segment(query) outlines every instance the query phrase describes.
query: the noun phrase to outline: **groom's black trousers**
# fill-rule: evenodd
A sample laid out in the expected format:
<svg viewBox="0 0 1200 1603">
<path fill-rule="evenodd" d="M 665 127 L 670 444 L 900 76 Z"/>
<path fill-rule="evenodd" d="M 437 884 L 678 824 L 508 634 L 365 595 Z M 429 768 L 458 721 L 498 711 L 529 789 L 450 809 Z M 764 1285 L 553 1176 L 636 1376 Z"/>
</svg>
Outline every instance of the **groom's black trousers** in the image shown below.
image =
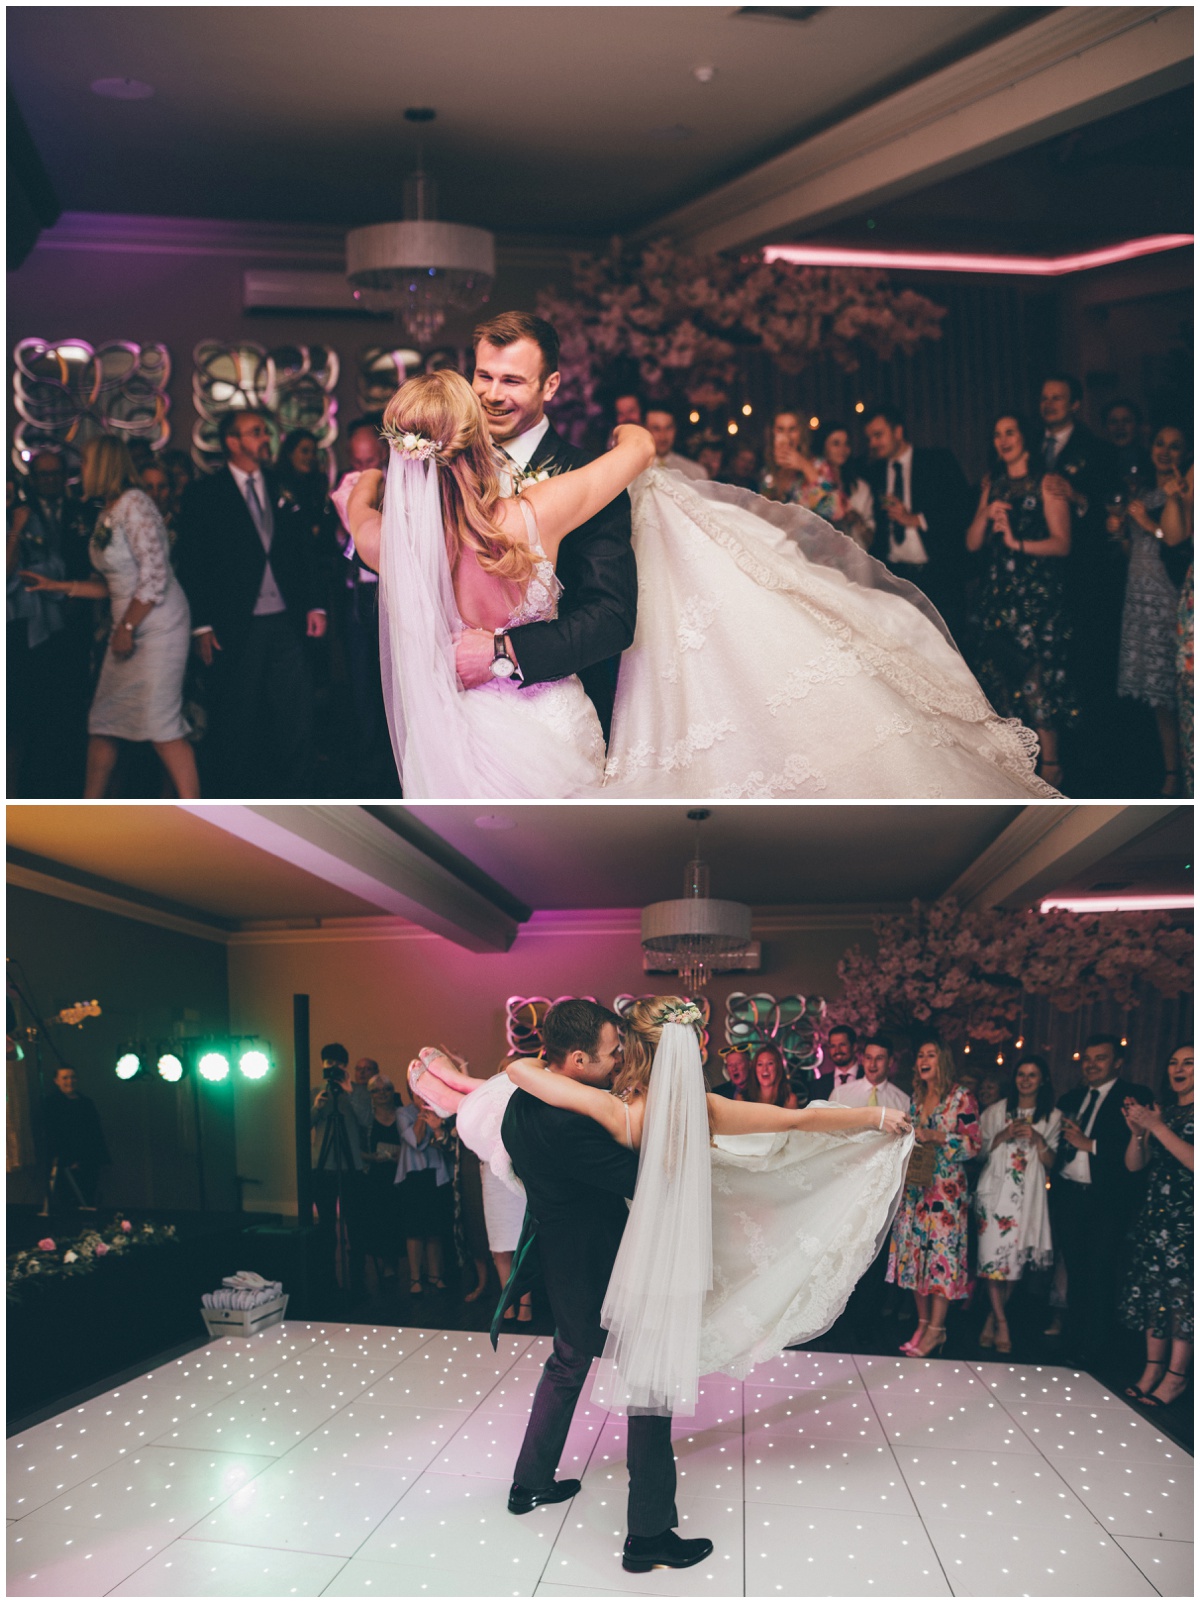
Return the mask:
<svg viewBox="0 0 1200 1603">
<path fill-rule="evenodd" d="M 553 1351 L 546 1364 L 535 1395 L 528 1425 L 515 1470 L 515 1480 L 521 1486 L 533 1489 L 548 1487 L 555 1478 L 576 1404 L 592 1362 L 591 1354 L 573 1349 L 556 1331 Z M 676 1469 L 671 1443 L 671 1417 L 630 1411 L 627 1432 L 627 1458 L 629 1474 L 627 1533 L 635 1537 L 654 1537 L 679 1524 L 675 1503 Z"/>
</svg>

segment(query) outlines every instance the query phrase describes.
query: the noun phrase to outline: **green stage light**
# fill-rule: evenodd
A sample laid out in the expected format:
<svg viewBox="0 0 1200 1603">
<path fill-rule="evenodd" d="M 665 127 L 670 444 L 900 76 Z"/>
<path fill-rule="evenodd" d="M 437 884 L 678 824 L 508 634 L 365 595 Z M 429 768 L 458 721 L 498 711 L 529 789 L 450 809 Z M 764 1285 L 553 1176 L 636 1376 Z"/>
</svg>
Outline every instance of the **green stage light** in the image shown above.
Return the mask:
<svg viewBox="0 0 1200 1603">
<path fill-rule="evenodd" d="M 260 1049 L 254 1048 L 242 1052 L 238 1065 L 240 1072 L 247 1078 L 251 1080 L 258 1080 L 266 1076 L 270 1070 L 271 1064 L 267 1054 Z"/>
<path fill-rule="evenodd" d="M 178 1056 L 170 1052 L 165 1052 L 159 1056 L 157 1063 L 157 1071 L 162 1079 L 169 1083 L 178 1083 L 183 1077 L 184 1067 L 182 1062 Z"/>
<path fill-rule="evenodd" d="M 136 1051 L 128 1050 L 119 1055 L 115 1067 L 115 1071 L 118 1078 L 123 1081 L 128 1081 L 140 1074 L 142 1067 L 140 1056 Z"/>
<path fill-rule="evenodd" d="M 202 1055 L 197 1065 L 199 1074 L 206 1080 L 213 1083 L 224 1081 L 229 1075 L 230 1067 L 228 1058 L 224 1053 L 217 1051 L 210 1051 Z"/>
</svg>

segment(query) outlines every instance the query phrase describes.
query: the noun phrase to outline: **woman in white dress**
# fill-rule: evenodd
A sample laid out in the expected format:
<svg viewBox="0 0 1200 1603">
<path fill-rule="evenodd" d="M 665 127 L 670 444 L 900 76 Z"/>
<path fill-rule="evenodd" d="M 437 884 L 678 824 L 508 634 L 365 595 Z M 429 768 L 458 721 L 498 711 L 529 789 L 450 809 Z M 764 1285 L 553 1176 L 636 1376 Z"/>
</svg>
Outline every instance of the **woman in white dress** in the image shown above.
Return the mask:
<svg viewBox="0 0 1200 1603">
<path fill-rule="evenodd" d="M 1042 1057 L 1031 1053 L 1018 1062 L 1012 1093 L 985 1109 L 980 1119 L 981 1144 L 987 1158 L 974 1197 L 978 1223 L 978 1277 L 987 1283 L 992 1307 L 979 1339 L 981 1345 L 1005 1354 L 1012 1350 L 1005 1309 L 1013 1286 L 1028 1269 L 1050 1269 L 1054 1256 L 1045 1183 L 1059 1144 L 1062 1117 L 1055 1107 L 1048 1065 Z"/>
<path fill-rule="evenodd" d="M 499 1171 L 512 1173 L 499 1139 L 504 1107 L 515 1088 L 596 1120 L 617 1140 L 640 1151 L 637 1189 L 603 1309 L 609 1337 L 593 1396 L 611 1411 L 635 1406 L 657 1412 L 694 1413 L 700 1375 L 718 1370 L 740 1377 L 796 1342 L 812 1339 L 831 1327 L 886 1235 L 900 1197 L 912 1126 L 906 1110 L 813 1105 L 797 1110 L 729 1100 L 706 1092 L 699 1043 L 700 1013 L 682 998 L 662 997 L 637 1002 L 626 1016 L 622 1068 L 613 1093 L 581 1084 L 526 1058 L 473 1091 L 425 1053 L 420 1095 L 457 1103 L 460 1136 Z M 450 1086 L 449 1095 L 433 1082 L 439 1077 Z"/>
<path fill-rule="evenodd" d="M 120 741 L 151 742 L 181 799 L 199 796 L 197 768 L 182 707 L 183 683 L 192 637 L 188 602 L 171 566 L 168 532 L 158 509 L 142 488 L 125 444 L 106 435 L 89 440 L 82 454 L 83 495 L 104 505 L 88 548 L 95 576 L 88 580 L 57 580 L 31 574 L 22 575 L 30 589 L 57 590 L 70 598 L 108 600 L 111 611 L 111 632 L 89 714 L 85 797 L 103 798 L 117 761 Z"/>
<path fill-rule="evenodd" d="M 384 426 L 393 446 L 387 498 L 380 473 L 363 473 L 348 496 L 347 519 L 360 555 L 381 574 L 383 686 L 403 788 L 407 797 L 602 797 L 1026 797 L 1055 795 L 1034 773 L 1035 738 L 1017 722 L 998 719 L 928 601 L 811 512 L 654 467 L 654 444 L 644 429 L 619 427 L 612 450 L 586 467 L 526 486 L 519 497 L 504 499 L 479 399 L 460 375 L 445 371 L 408 380 L 388 405 Z M 554 558 L 563 537 L 630 485 L 640 598 L 635 639 L 622 664 L 607 760 L 595 713 L 575 678 L 526 687 L 507 677 L 464 692 L 454 673 L 454 644 L 464 628 L 504 629 L 556 614 Z"/>
</svg>

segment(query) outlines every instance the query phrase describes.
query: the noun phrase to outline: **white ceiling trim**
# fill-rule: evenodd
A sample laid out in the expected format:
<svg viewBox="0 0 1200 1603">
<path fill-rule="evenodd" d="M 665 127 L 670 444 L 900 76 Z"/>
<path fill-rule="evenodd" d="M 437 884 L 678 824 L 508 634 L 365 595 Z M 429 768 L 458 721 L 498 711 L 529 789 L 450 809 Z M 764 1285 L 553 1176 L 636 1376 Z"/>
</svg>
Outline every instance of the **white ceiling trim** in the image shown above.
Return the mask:
<svg viewBox="0 0 1200 1603">
<path fill-rule="evenodd" d="M 847 119 L 640 230 L 634 237 L 643 241 L 666 233 L 698 252 L 725 251 L 799 229 L 816 229 L 872 204 L 883 203 L 1191 80 L 1193 9 L 1067 6 Z"/>
<path fill-rule="evenodd" d="M 143 905 L 139 902 L 60 879 L 50 874 L 7 863 L 7 884 L 108 913 L 132 919 L 180 934 L 196 937 L 223 945 L 229 944 L 233 932 L 216 928 L 210 924 Z"/>
</svg>

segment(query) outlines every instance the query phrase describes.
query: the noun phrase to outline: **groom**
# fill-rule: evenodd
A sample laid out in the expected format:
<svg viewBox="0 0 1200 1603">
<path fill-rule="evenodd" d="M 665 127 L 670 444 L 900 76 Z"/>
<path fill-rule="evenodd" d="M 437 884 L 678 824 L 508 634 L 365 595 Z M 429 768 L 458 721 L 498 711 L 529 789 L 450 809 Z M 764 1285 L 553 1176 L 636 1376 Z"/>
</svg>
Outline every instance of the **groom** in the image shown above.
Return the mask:
<svg viewBox="0 0 1200 1603">
<path fill-rule="evenodd" d="M 496 1317 L 525 1290 L 534 1242 L 555 1322 L 554 1344 L 535 1395 L 508 1502 L 510 1513 L 521 1514 L 574 1497 L 581 1489 L 579 1480 L 554 1480 L 575 1407 L 593 1359 L 603 1353 L 602 1304 L 622 1236 L 637 1175 L 637 1153 L 616 1143 L 594 1120 L 549 1105 L 518 1089 L 507 1102 L 501 1138 L 527 1194 L 527 1213 L 514 1269 Z M 657 1567 L 685 1568 L 705 1560 L 714 1548 L 707 1538 L 683 1540 L 676 1534 L 675 1463 L 671 1445 L 671 1417 L 629 1410 L 626 1451 L 630 1478 L 623 1569 L 639 1574 Z M 583 998 L 558 1002 L 546 1015 L 542 1035 L 548 1069 L 587 1085 L 608 1088 L 620 1058 L 619 1019 L 608 1010 Z"/>
<path fill-rule="evenodd" d="M 502 673 L 530 685 L 578 674 L 597 711 L 607 741 L 610 729 L 620 655 L 632 642 L 636 620 L 637 574 L 631 543 L 631 504 L 624 492 L 561 542 L 555 570 L 564 588 L 557 619 L 531 623 L 496 636 L 484 630 L 465 630 L 457 648 L 456 667 L 464 689 L 477 688 L 494 676 L 501 654 L 509 659 Z M 525 479 L 559 474 L 586 464 L 586 454 L 562 439 L 543 413 L 559 387 L 559 344 L 556 330 L 543 319 L 528 313 L 507 311 L 476 328 L 474 387 L 514 493 Z"/>
</svg>

